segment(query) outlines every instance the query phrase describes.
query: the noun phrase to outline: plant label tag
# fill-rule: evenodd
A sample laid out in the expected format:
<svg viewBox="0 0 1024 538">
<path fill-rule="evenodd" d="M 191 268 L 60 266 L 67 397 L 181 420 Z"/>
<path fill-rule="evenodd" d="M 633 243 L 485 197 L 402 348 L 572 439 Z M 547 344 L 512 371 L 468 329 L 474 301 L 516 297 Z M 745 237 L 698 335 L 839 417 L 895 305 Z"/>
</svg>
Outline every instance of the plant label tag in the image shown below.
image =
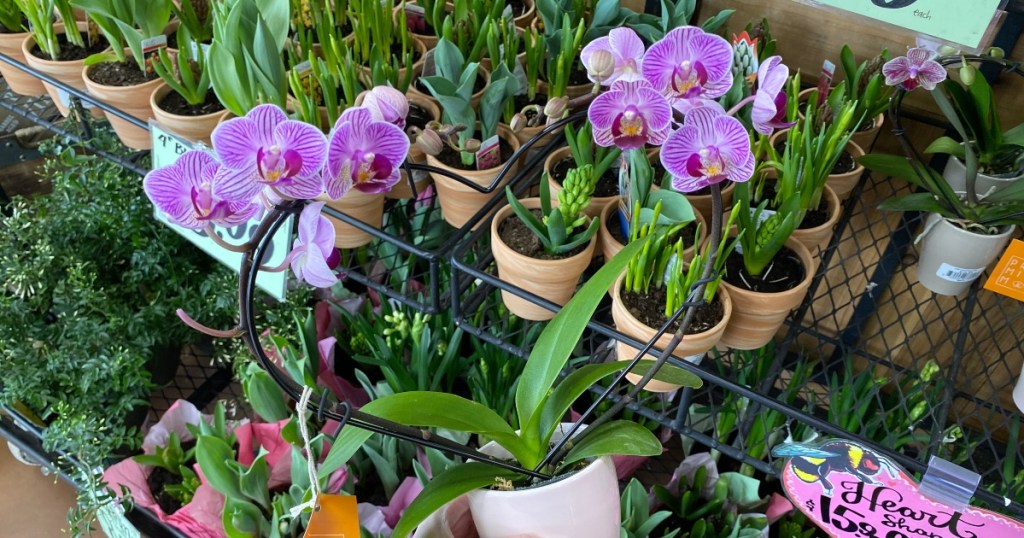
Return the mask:
<svg viewBox="0 0 1024 538">
<path fill-rule="evenodd" d="M 195 143 L 189 141 L 178 135 L 172 133 L 166 130 L 157 123 L 151 120 L 150 122 L 150 130 L 152 147 L 151 156 L 151 163 L 152 169 L 157 169 L 173 165 L 179 157 L 191 149 L 195 148 Z"/>
<path fill-rule="evenodd" d="M 427 33 L 426 26 L 427 23 L 425 13 L 425 7 L 414 4 L 405 4 L 404 8 L 406 20 L 406 26 L 410 32 L 423 35 Z"/>
<path fill-rule="evenodd" d="M 796 507 L 830 536 L 835 538 L 855 536 L 897 537 L 928 536 L 935 538 L 959 538 L 974 536 L 1007 538 L 1024 536 L 1024 525 L 997 513 L 971 507 L 956 509 L 922 492 L 922 487 L 900 467 L 885 456 L 855 442 L 839 439 L 831 439 L 815 444 L 784 443 L 771 450 L 774 457 L 786 459 L 780 478 L 786 494 Z"/>
<path fill-rule="evenodd" d="M 434 76 L 436 73 L 436 67 L 434 59 L 434 49 L 429 49 L 424 57 L 424 62 L 422 72 L 422 77 L 430 76 Z"/>
<path fill-rule="evenodd" d="M 197 41 L 190 41 L 190 47 L 193 58 L 199 57 L 199 51 L 201 50 L 204 56 L 209 54 L 210 44 L 195 42 Z"/>
<path fill-rule="evenodd" d="M 1002 256 L 985 284 L 984 288 L 1020 301 L 1024 301 L 1024 241 L 1014 239 Z"/>
<path fill-rule="evenodd" d="M 127 519 L 121 507 L 111 503 L 107 503 L 100 507 L 97 513 L 97 518 L 102 529 L 109 538 L 141 538 L 141 534 Z"/>
<path fill-rule="evenodd" d="M 167 47 L 167 35 L 161 35 L 141 40 L 142 54 L 147 55 L 160 49 Z"/>
<path fill-rule="evenodd" d="M 826 102 L 831 86 L 832 81 L 835 73 L 835 65 L 828 60 L 823 61 L 821 76 L 819 79 L 817 88 L 818 92 L 818 99 L 817 106 L 821 106 Z"/>
<path fill-rule="evenodd" d="M 632 179 L 630 173 L 629 159 L 622 159 L 618 174 L 619 200 L 619 213 L 621 226 L 624 236 L 628 239 L 630 236 L 629 226 L 632 221 L 633 193 L 631 186 Z"/>
<path fill-rule="evenodd" d="M 311 61 L 307 60 L 296 65 L 292 70 L 298 75 L 300 79 L 310 76 L 312 72 L 312 66 Z"/>
<path fill-rule="evenodd" d="M 521 62 L 516 59 L 515 66 L 512 74 L 518 83 L 518 88 L 515 95 L 524 95 L 528 94 L 529 84 L 526 72 Z"/>
<path fill-rule="evenodd" d="M 497 167 L 501 165 L 500 139 L 498 135 L 494 135 L 481 143 L 480 149 L 475 153 L 476 165 L 477 170 L 484 170 Z"/>
<path fill-rule="evenodd" d="M 360 530 L 356 497 L 349 495 L 340 495 L 322 494 L 317 497 L 313 512 L 306 529 L 304 538 L 360 538 Z"/>
<path fill-rule="evenodd" d="M 956 267 L 947 263 L 942 263 L 936 272 L 936 276 L 945 280 L 958 283 L 971 282 L 978 278 L 984 272 L 985 268 L 972 269 Z"/>
<path fill-rule="evenodd" d="M 58 100 L 65 108 L 70 108 L 72 95 L 62 88 L 56 86 Z M 95 104 L 85 100 L 79 100 L 84 109 L 90 109 L 97 108 Z"/>
</svg>

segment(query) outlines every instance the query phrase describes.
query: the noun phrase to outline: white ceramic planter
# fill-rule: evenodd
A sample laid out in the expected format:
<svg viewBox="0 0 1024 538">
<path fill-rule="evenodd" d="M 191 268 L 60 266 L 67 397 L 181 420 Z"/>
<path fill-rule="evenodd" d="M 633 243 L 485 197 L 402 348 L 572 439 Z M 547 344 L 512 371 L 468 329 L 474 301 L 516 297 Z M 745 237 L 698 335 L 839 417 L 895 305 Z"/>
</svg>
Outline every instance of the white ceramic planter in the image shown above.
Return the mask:
<svg viewBox="0 0 1024 538">
<path fill-rule="evenodd" d="M 992 176 L 979 173 L 976 182 L 975 191 L 980 198 L 1003 189 L 1017 181 L 1024 179 L 1024 172 L 1011 176 Z M 943 176 L 952 189 L 959 195 L 964 196 L 966 192 L 966 168 L 964 163 L 954 156 L 950 156 L 944 169 Z"/>
<path fill-rule="evenodd" d="M 610 457 L 603 457 L 594 461 L 578 472 L 531 488 L 512 491 L 476 490 L 468 494 L 470 507 L 480 538 L 504 538 L 525 537 L 548 538 L 619 538 L 621 524 L 618 485 L 614 465 Z M 481 448 L 481 452 L 499 458 L 511 458 L 510 454 L 497 444 L 489 443 Z M 563 423 L 552 439 L 553 443 L 559 440 L 572 424 Z"/>
<path fill-rule="evenodd" d="M 1019 377 L 1012 393 L 1013 399 L 1016 405 L 1021 412 L 1024 413 L 1024 369 L 1022 369 L 1021 377 Z"/>
<path fill-rule="evenodd" d="M 926 219 L 923 236 L 920 240 L 917 273 L 918 281 L 931 291 L 944 295 L 959 295 L 968 289 L 971 285 L 1007 246 L 1014 228 L 1007 225 L 999 235 L 983 235 L 967 231 L 951 223 L 940 215 L 933 213 Z"/>
</svg>

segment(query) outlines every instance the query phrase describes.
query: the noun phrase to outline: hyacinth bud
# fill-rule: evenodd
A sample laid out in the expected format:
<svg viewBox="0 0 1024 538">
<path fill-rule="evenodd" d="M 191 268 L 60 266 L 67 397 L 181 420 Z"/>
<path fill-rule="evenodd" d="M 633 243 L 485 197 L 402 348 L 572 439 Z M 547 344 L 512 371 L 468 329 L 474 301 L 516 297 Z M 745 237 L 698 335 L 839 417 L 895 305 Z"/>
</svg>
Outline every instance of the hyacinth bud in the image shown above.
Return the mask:
<svg viewBox="0 0 1024 538">
<path fill-rule="evenodd" d="M 546 104 L 544 110 L 544 114 L 550 118 L 561 118 L 566 113 L 568 106 L 568 98 L 564 97 L 557 97 L 549 100 Z"/>
<path fill-rule="evenodd" d="M 930 382 L 935 375 L 939 372 L 940 368 L 939 363 L 933 360 L 929 360 L 921 370 L 920 375 L 921 380 L 925 382 Z"/>
<path fill-rule="evenodd" d="M 481 146 L 481 142 L 474 138 L 469 138 L 465 143 L 463 147 L 463 151 L 473 153 L 478 152 Z"/>
<path fill-rule="evenodd" d="M 967 85 L 971 85 L 975 81 L 976 71 L 975 67 L 971 65 L 964 63 L 959 70 L 959 74 L 961 79 L 963 83 Z"/>
<path fill-rule="evenodd" d="M 443 150 L 444 144 L 437 132 L 428 128 L 427 130 L 421 131 L 417 137 L 416 142 L 417 146 L 426 154 L 436 156 Z"/>
<path fill-rule="evenodd" d="M 515 114 L 510 122 L 509 126 L 511 130 L 515 133 L 521 132 L 523 128 L 527 126 L 527 120 L 524 114 L 520 113 Z"/>
<path fill-rule="evenodd" d="M 991 47 L 987 53 L 990 57 L 1001 59 L 1005 58 L 1005 52 L 1002 48 L 998 47 Z"/>
<path fill-rule="evenodd" d="M 609 51 L 605 50 L 597 50 L 591 55 L 589 63 L 590 74 L 593 79 L 600 80 L 606 80 L 613 74 L 615 66 L 615 59 Z"/>
</svg>

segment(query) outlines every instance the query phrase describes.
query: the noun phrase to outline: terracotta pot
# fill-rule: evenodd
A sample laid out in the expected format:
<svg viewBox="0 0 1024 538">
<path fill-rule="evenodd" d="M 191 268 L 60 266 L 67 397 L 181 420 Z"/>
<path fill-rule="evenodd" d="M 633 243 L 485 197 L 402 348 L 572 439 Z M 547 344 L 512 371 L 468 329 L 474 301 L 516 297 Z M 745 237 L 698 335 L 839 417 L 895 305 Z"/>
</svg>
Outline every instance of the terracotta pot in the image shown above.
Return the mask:
<svg viewBox="0 0 1024 538">
<path fill-rule="evenodd" d="M 490 71 L 482 66 L 478 66 L 478 77 L 482 75 L 484 78 L 484 85 L 482 89 L 471 96 L 471 104 L 474 109 L 478 109 L 481 98 L 489 83 L 490 75 Z M 417 89 L 414 83 L 410 85 L 407 91 L 407 95 L 412 96 L 421 97 L 430 101 L 440 108 L 440 104 L 429 92 L 425 93 Z M 415 78 L 412 80 L 415 82 Z"/>
<path fill-rule="evenodd" d="M 791 236 L 784 245 L 797 255 L 803 264 L 805 275 L 803 280 L 792 289 L 777 293 L 763 293 L 750 291 L 734 285 L 723 279 L 720 289 L 726 289 L 730 295 L 733 302 L 733 313 L 719 344 L 730 348 L 745 350 L 758 349 L 772 340 L 791 310 L 801 303 L 811 282 L 813 274 L 813 261 L 809 252 L 801 243 Z"/>
<path fill-rule="evenodd" d="M 880 112 L 876 117 L 872 119 L 870 128 L 860 131 L 855 132 L 851 137 L 851 141 L 864 150 L 871 151 L 872 148 L 884 122 L 885 114 Z"/>
<path fill-rule="evenodd" d="M 572 156 L 570 148 L 563 147 L 549 154 L 544 163 L 544 170 L 548 175 L 549 184 L 553 200 L 562 189 L 562 185 L 560 181 L 556 180 L 551 173 L 554 166 L 559 162 L 567 158 L 571 160 Z M 584 209 L 584 213 L 592 217 L 598 217 L 606 205 L 613 200 L 617 200 L 619 195 L 611 196 L 591 198 L 590 204 Z"/>
<path fill-rule="evenodd" d="M 30 74 L 4 62 L 0 62 L 0 74 L 14 93 L 25 96 L 39 96 L 45 94 L 46 90 L 41 81 Z M 29 31 L 19 33 L 0 33 L 0 52 L 25 65 L 26 61 L 22 48 L 22 44 L 30 35 Z"/>
<path fill-rule="evenodd" d="M 613 214 L 618 209 L 620 197 L 616 196 L 607 202 L 600 213 L 600 228 L 598 233 L 599 241 L 599 249 L 606 261 L 610 259 L 622 249 L 624 245 L 617 240 L 608 230 L 607 223 L 610 218 L 619 218 Z M 706 221 L 702 214 L 695 210 L 695 217 L 700 226 L 699 231 L 699 235 L 697 244 L 702 244 L 705 239 L 708 226 Z M 695 246 L 691 246 L 683 251 L 684 262 L 689 262 L 694 257 L 695 251 Z"/>
<path fill-rule="evenodd" d="M 211 133 L 218 124 L 226 119 L 230 113 L 227 109 L 221 111 L 199 116 L 184 116 L 170 113 L 162 109 L 158 104 L 174 90 L 169 86 L 163 85 L 157 87 L 151 94 L 150 102 L 152 115 L 160 125 L 173 133 L 177 134 L 190 141 L 197 141 L 202 142 L 208 146 L 212 146 Z"/>
<path fill-rule="evenodd" d="M 30 51 L 37 45 L 34 36 L 30 34 L 22 40 L 21 49 L 28 66 L 46 74 L 66 85 L 84 92 L 89 92 L 82 76 L 84 65 L 84 60 L 68 61 L 55 61 L 43 59 L 33 55 Z M 66 117 L 70 114 L 68 103 L 69 96 L 65 91 L 48 83 L 42 82 L 43 86 L 62 115 Z M 91 114 L 94 118 L 101 118 L 105 116 L 103 110 L 83 101 L 83 106 L 90 110 Z M 54 30 L 57 35 L 64 34 L 64 26 L 60 23 L 54 23 Z M 77 22 L 77 27 L 80 32 L 88 32 L 88 24 L 84 22 Z"/>
<path fill-rule="evenodd" d="M 110 86 L 98 83 L 90 78 L 89 73 L 96 66 L 85 66 L 82 71 L 82 77 L 91 95 L 104 102 L 144 122 L 153 117 L 153 108 L 151 104 L 151 98 L 154 92 L 167 84 L 159 77 L 152 80 L 132 86 Z M 148 129 L 139 127 L 111 113 L 108 118 L 112 128 L 126 147 L 143 150 L 152 148 L 151 136 Z M 130 52 L 126 49 L 129 61 L 133 61 Z"/>
<path fill-rule="evenodd" d="M 723 307 L 723 316 L 720 322 L 710 329 L 702 333 L 685 335 L 673 353 L 673 357 L 693 363 L 699 364 L 707 351 L 713 348 L 719 342 L 732 314 L 732 302 L 728 292 L 720 287 L 716 295 Z M 648 342 L 656 335 L 657 329 L 649 327 L 632 315 L 623 303 L 621 297 L 621 289 L 624 283 L 624 274 L 617 279 L 612 288 L 612 307 L 611 312 L 616 330 L 641 342 Z M 616 341 L 616 350 L 618 361 L 631 361 L 641 350 L 621 341 Z M 654 349 L 647 353 L 647 358 L 656 360 L 660 352 L 667 348 L 674 336 L 671 332 L 662 335 L 657 341 Z M 652 379 L 644 389 L 653 392 L 671 392 L 681 386 Z M 635 384 L 641 380 L 642 374 L 627 374 L 627 379 Z"/>
<path fill-rule="evenodd" d="M 848 198 L 851 191 L 855 188 L 861 177 L 864 171 L 864 167 L 858 163 L 852 171 L 842 174 L 830 174 L 826 181 L 826 185 L 832 188 L 840 202 L 844 201 Z M 845 151 L 851 154 L 855 161 L 865 154 L 863 148 L 852 141 L 850 141 L 845 148 Z"/>
<path fill-rule="evenodd" d="M 827 203 L 829 210 L 829 219 L 821 225 L 813 228 L 794 230 L 791 236 L 796 239 L 808 249 L 814 262 L 814 269 L 818 265 L 822 251 L 826 249 L 832 237 L 835 225 L 841 213 L 841 207 L 839 199 L 829 185 L 825 185 L 823 190 L 822 201 Z"/>
<path fill-rule="evenodd" d="M 503 188 L 518 168 L 519 162 L 512 164 L 501 183 L 490 193 L 480 192 L 443 174 L 431 174 L 444 219 L 455 228 L 461 228 L 476 214 L 487 201 L 496 196 L 505 196 Z M 439 160 L 435 156 L 427 155 L 427 164 L 449 171 L 482 186 L 489 186 L 505 164 L 483 170 L 466 170 L 450 167 Z M 498 135 L 511 146 L 513 153 L 519 149 L 518 141 L 508 129 L 498 125 Z M 483 220 L 481 219 L 472 228 L 478 227 Z"/>
<path fill-rule="evenodd" d="M 514 24 L 518 29 L 527 30 L 537 17 L 535 2 L 534 0 L 522 0 L 528 7 L 527 11 L 523 14 L 513 19 Z"/>
<path fill-rule="evenodd" d="M 410 81 L 414 81 L 421 75 L 426 58 L 427 52 L 427 48 L 422 41 L 415 35 L 410 35 L 410 39 L 414 49 L 419 55 L 419 60 L 415 61 L 412 66 L 413 73 Z M 372 68 L 360 65 L 356 66 L 357 73 L 363 86 L 369 88 L 373 86 L 372 81 Z M 399 69 L 397 76 L 399 80 L 403 80 L 406 75 L 407 68 L 403 67 Z M 410 89 L 413 84 L 410 83 Z"/>
<path fill-rule="evenodd" d="M 409 199 L 414 195 L 407 178 L 404 167 L 401 171 L 401 181 L 384 195 L 389 199 Z M 430 114 L 434 120 L 440 120 L 440 111 L 437 105 L 431 100 L 414 95 L 407 95 L 408 101 L 422 108 Z M 431 183 L 430 175 L 425 172 L 419 171 L 413 173 L 417 178 L 415 182 L 416 193 L 422 193 Z M 426 156 L 414 142 L 410 147 L 407 161 L 415 163 L 426 163 Z"/>
<path fill-rule="evenodd" d="M 978 173 L 975 185 L 975 191 L 979 197 L 1002 190 L 1016 182 L 1024 179 L 1024 171 L 1018 174 L 994 176 Z M 952 189 L 962 197 L 966 195 L 966 167 L 962 160 L 954 156 L 950 155 L 943 172 L 943 176 Z"/>
<path fill-rule="evenodd" d="M 505 205 L 491 221 L 491 248 L 497 266 L 499 278 L 507 282 L 559 305 L 564 305 L 574 294 L 580 277 L 592 259 L 596 243 L 596 233 L 582 252 L 567 258 L 548 260 L 531 258 L 515 251 L 504 243 L 499 234 L 500 225 L 508 218 L 516 218 L 511 205 Z M 555 313 L 518 296 L 502 290 L 502 299 L 511 312 L 522 318 L 532 320 L 547 320 L 553 318 Z M 540 198 L 529 198 L 521 201 L 526 208 L 535 209 L 540 207 Z"/>
<path fill-rule="evenodd" d="M 382 226 L 384 202 L 385 198 L 383 194 L 368 194 L 352 189 L 338 200 L 331 201 L 323 195 L 316 199 L 326 201 L 328 206 L 378 229 Z M 335 242 L 335 247 L 348 249 L 362 246 L 371 242 L 374 236 L 338 219 L 329 218 L 335 230 L 336 235 Z"/>
<path fill-rule="evenodd" d="M 968 290 L 972 284 L 984 271 L 1005 249 L 1010 240 L 1015 226 L 1006 226 L 997 235 L 984 235 L 962 229 L 936 213 L 932 213 L 927 218 L 919 242 L 919 259 L 917 265 L 917 277 L 919 282 L 929 290 L 942 295 L 958 295 Z"/>
<path fill-rule="evenodd" d="M 605 456 L 592 461 L 581 470 L 532 487 L 510 491 L 479 489 L 469 492 L 468 497 L 471 511 L 480 538 L 503 538 L 520 536 L 559 537 L 618 538 L 621 527 L 618 485 L 615 468 L 610 457 Z M 479 450 L 485 454 L 502 459 L 510 459 L 512 455 L 492 441 Z M 563 423 L 552 438 L 552 442 L 558 442 L 571 425 Z"/>
</svg>

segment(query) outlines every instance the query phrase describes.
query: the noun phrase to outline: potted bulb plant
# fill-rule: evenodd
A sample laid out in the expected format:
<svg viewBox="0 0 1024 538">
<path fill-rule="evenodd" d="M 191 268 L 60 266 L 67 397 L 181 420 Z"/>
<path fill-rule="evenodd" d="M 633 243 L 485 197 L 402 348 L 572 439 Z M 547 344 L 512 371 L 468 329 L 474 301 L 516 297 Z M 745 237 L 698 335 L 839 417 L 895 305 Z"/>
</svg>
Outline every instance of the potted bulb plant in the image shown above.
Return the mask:
<svg viewBox="0 0 1024 538">
<path fill-rule="evenodd" d="M 15 0 L 0 0 L 0 52 L 24 64 L 26 60 L 22 50 L 22 43 L 29 35 L 29 29 L 28 20 L 18 7 Z M 46 91 L 40 80 L 28 73 L 0 61 L 0 74 L 6 82 L 12 91 L 20 95 L 31 96 L 43 95 Z"/>
<path fill-rule="evenodd" d="M 882 69 L 883 64 L 892 58 L 886 48 L 879 55 L 858 64 L 849 46 L 844 44 L 840 56 L 840 65 L 844 74 L 844 80 L 832 89 L 829 96 L 829 104 L 835 110 L 841 102 L 855 102 L 854 118 L 857 124 L 851 140 L 860 151 L 860 155 L 852 155 L 856 158 L 863 154 L 864 149 L 870 150 L 884 122 L 884 112 L 888 105 L 893 92 L 892 87 L 886 85 Z"/>
<path fill-rule="evenodd" d="M 573 294 L 580 276 L 589 264 L 595 249 L 598 221 L 582 212 L 588 206 L 597 179 L 590 165 L 569 170 L 563 189 L 557 195 L 557 205 L 553 207 L 550 187 L 545 176 L 540 183 L 540 199 L 517 200 L 510 187 L 505 187 L 509 204 L 497 213 L 491 223 L 491 245 L 500 278 L 559 305 L 564 305 Z M 504 290 L 501 298 L 511 312 L 526 319 L 545 320 L 555 316 L 552 311 Z"/>
<path fill-rule="evenodd" d="M 561 189 L 570 169 L 591 166 L 597 181 L 590 203 L 583 211 L 588 215 L 596 218 L 608 203 L 618 198 L 618 179 L 617 168 L 613 168 L 622 152 L 618 147 L 604 147 L 593 144 L 592 125 L 587 120 L 578 130 L 570 124 L 565 127 L 565 137 L 568 145 L 553 152 L 545 159 L 544 168 L 552 190 L 557 194 Z"/>
<path fill-rule="evenodd" d="M 178 43 L 182 48 L 172 57 L 165 49 L 161 49 L 152 64 L 155 71 L 165 83 L 153 91 L 149 100 L 153 117 L 163 126 L 173 132 L 193 141 L 201 141 L 210 146 L 210 136 L 217 124 L 227 117 L 228 113 L 213 92 L 205 52 L 199 42 L 193 40 L 185 25 L 180 25 L 177 32 Z"/>
</svg>

